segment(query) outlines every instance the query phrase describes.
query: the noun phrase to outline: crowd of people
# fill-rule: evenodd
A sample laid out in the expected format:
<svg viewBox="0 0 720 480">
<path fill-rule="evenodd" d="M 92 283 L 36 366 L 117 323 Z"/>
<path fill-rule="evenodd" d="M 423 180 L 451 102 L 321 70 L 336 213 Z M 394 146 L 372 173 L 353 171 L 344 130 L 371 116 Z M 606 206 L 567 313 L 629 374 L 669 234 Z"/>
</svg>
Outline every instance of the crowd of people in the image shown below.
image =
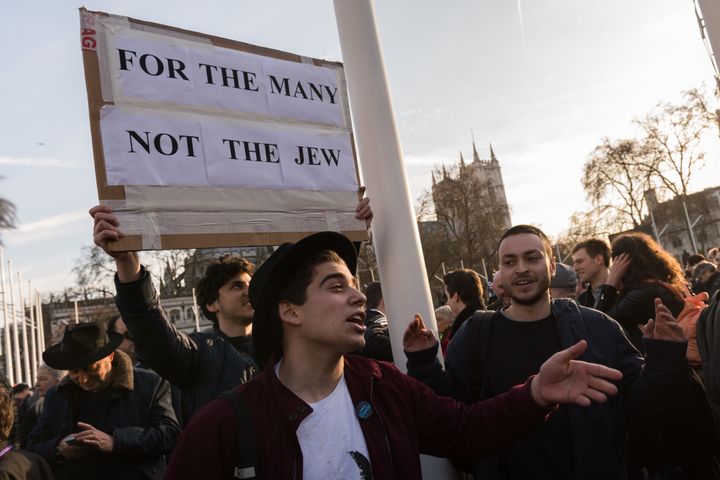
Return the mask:
<svg viewBox="0 0 720 480">
<path fill-rule="evenodd" d="M 164 312 L 148 272 L 135 252 L 116 252 L 107 247 L 124 234 L 110 207 L 98 206 L 89 211 L 94 220 L 94 241 L 114 258 L 117 315 L 109 322 L 68 325 L 61 340 L 45 350 L 35 386 L 0 384 L 0 479 L 74 479 L 422 478 L 420 453 L 449 459 L 460 474 L 473 479 L 720 479 L 720 444 L 716 420 L 720 414 L 720 334 L 713 331 L 720 318 L 720 249 L 689 257 L 684 267 L 645 233 L 625 233 L 611 242 L 591 237 L 574 246 L 567 265 L 554 257 L 549 239 L 540 229 L 525 224 L 512 227 L 498 239 L 498 269 L 490 280 L 467 267 L 444 274 L 444 304 L 436 310 L 437 332 L 420 317 L 389 320 L 409 323 L 402 339 L 408 375 L 395 368 L 389 332 L 387 312 L 380 282 L 361 287 L 356 282 L 357 246 L 339 232 L 321 232 L 279 247 L 259 266 L 231 255 L 212 262 L 196 286 L 199 305 L 213 328 L 188 335 L 179 331 Z M 370 222 L 373 216 L 367 198 L 357 206 L 356 217 Z"/>
</svg>

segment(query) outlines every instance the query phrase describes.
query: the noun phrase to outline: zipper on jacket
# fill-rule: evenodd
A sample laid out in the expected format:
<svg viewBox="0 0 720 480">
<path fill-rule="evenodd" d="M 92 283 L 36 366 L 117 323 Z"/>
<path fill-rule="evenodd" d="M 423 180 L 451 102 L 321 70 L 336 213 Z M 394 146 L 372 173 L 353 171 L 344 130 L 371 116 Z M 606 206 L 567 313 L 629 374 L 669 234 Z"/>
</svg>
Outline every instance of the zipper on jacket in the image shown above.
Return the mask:
<svg viewBox="0 0 720 480">
<path fill-rule="evenodd" d="M 371 377 L 370 396 L 370 401 L 374 408 L 380 422 L 383 430 L 383 434 L 387 451 L 390 459 L 390 471 L 393 472 L 393 478 L 398 478 L 395 470 L 395 465 L 389 440 L 387 433 L 387 429 L 385 423 L 379 410 L 375 404 L 373 400 L 374 383 L 374 379 L 375 378 Z"/>
</svg>

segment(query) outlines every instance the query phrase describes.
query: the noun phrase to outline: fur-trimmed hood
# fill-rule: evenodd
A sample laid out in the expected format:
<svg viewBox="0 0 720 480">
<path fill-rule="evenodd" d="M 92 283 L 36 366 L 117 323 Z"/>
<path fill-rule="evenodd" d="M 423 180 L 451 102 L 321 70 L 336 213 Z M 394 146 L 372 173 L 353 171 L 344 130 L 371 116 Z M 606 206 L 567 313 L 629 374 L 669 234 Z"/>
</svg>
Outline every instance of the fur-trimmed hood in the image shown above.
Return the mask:
<svg viewBox="0 0 720 480">
<path fill-rule="evenodd" d="M 134 375 L 132 362 L 129 356 L 120 350 L 116 350 L 112 365 L 112 374 L 113 378 L 108 388 L 113 388 L 119 390 L 134 391 Z M 57 387 L 59 392 L 63 392 L 69 389 L 76 388 L 80 388 L 71 380 L 68 374 L 59 383 Z"/>
</svg>

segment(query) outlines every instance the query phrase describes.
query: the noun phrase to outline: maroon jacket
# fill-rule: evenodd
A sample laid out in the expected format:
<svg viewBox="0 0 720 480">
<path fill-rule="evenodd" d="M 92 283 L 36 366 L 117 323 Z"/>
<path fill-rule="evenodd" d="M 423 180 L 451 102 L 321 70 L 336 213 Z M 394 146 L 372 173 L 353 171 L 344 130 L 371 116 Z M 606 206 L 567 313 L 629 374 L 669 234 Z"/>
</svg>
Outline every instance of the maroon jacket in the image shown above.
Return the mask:
<svg viewBox="0 0 720 480">
<path fill-rule="evenodd" d="M 400 372 L 391 364 L 349 355 L 345 359 L 345 379 L 354 405 L 367 400 L 372 406 L 372 414 L 360 423 L 367 444 L 375 480 L 421 478 L 419 454 L 476 460 L 480 455 L 501 451 L 544 420 L 551 409 L 541 407 L 531 399 L 529 381 L 500 396 L 469 406 L 446 397 L 438 397 L 422 383 Z M 250 409 L 256 435 L 259 459 L 255 469 L 259 477 L 269 479 L 301 479 L 303 470 L 303 460 L 296 434 L 299 423 L 311 413 L 311 408 L 282 384 L 270 366 L 251 381 L 236 388 Z M 218 399 L 209 403 L 195 414 L 184 430 L 174 452 L 165 479 L 231 479 L 237 455 L 237 421 L 231 405 L 226 399 Z"/>
</svg>

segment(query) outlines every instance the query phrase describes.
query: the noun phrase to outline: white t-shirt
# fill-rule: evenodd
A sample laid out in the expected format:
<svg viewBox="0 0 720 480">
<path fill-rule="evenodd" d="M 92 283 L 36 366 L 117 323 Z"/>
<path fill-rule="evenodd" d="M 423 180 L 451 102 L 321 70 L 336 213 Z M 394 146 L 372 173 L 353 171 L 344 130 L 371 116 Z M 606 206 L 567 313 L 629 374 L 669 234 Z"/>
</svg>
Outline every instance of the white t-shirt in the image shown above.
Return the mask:
<svg viewBox="0 0 720 480">
<path fill-rule="evenodd" d="M 366 442 L 343 375 L 332 392 L 325 398 L 317 402 L 308 404 L 314 411 L 301 422 L 297 430 L 297 436 L 303 456 L 303 478 L 307 480 L 365 480 L 373 478 Z M 279 363 L 275 367 L 275 372 L 278 376 Z"/>
</svg>

